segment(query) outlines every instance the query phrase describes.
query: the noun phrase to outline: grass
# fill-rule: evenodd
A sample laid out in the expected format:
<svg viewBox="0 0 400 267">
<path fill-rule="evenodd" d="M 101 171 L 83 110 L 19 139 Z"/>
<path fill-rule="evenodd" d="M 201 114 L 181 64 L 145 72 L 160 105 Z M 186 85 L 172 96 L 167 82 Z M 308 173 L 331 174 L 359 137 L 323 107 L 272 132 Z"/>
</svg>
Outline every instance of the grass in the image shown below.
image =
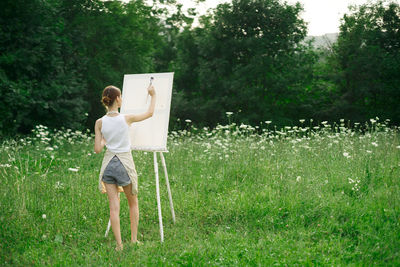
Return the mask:
<svg viewBox="0 0 400 267">
<path fill-rule="evenodd" d="M 140 213 L 139 234 L 140 246 L 128 245 L 130 235 L 127 202 L 124 195 L 121 200 L 121 230 L 125 247 L 123 252 L 114 252 L 115 242 L 112 233 L 104 237 L 109 215 L 107 197 L 98 191 L 98 175 L 103 154 L 93 154 L 93 138 L 90 134 L 65 130 L 52 132 L 44 126 L 38 126 L 31 135 L 19 140 L 4 140 L 0 146 L 0 176 L 2 183 L 0 190 L 0 265 L 48 265 L 69 266 L 92 265 L 243 266 L 291 265 L 384 265 L 395 266 L 400 264 L 400 147 L 399 128 L 389 128 L 385 122 L 371 120 L 361 132 L 360 124 L 350 129 L 342 123 L 313 125 L 272 130 L 269 124 L 263 124 L 259 127 L 232 124 L 211 129 L 198 129 L 188 126 L 188 130 L 170 133 L 168 147 L 170 152 L 165 154 L 176 215 L 176 224 L 172 223 L 162 168 L 160 163 L 161 196 L 165 241 L 160 244 L 152 153 L 132 151 L 139 177 L 139 201 Z"/>
</svg>

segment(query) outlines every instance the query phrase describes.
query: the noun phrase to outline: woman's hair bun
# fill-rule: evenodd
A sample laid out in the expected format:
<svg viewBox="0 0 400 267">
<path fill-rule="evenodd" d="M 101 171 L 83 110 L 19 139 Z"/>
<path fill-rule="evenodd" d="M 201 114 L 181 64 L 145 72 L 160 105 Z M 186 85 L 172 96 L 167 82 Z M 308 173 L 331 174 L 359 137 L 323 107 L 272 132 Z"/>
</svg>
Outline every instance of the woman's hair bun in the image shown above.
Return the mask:
<svg viewBox="0 0 400 267">
<path fill-rule="evenodd" d="M 102 99 L 103 104 L 107 105 L 105 106 L 110 106 L 111 104 L 111 98 L 107 96 L 103 96 Z"/>
<path fill-rule="evenodd" d="M 101 103 L 102 102 L 104 106 L 108 107 L 112 106 L 115 100 L 118 96 L 121 96 L 121 92 L 120 89 L 114 86 L 110 85 L 111 86 L 108 86 L 103 90 L 102 99 Z"/>
</svg>

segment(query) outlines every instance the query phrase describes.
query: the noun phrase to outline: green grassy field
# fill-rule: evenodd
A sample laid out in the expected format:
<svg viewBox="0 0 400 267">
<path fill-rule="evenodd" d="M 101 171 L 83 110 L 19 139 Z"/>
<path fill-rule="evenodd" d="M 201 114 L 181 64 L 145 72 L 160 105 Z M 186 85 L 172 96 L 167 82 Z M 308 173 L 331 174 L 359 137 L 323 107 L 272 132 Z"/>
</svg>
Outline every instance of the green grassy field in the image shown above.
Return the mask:
<svg viewBox="0 0 400 267">
<path fill-rule="evenodd" d="M 114 252 L 115 242 L 112 233 L 104 237 L 109 215 L 107 197 L 98 191 L 98 176 L 103 154 L 93 154 L 93 135 L 65 130 L 50 133 L 46 127 L 38 126 L 31 136 L 17 140 L 3 140 L 0 146 L 0 265 L 55 265 L 59 266 L 104 265 L 264 266 L 273 265 L 357 265 L 400 265 L 400 141 L 399 128 L 388 128 L 385 122 L 370 120 L 365 133 L 361 133 L 359 124 L 350 129 L 342 125 L 324 123 L 318 126 L 305 122 L 303 127 L 287 127 L 278 131 L 265 122 L 257 129 L 250 126 L 232 124 L 214 129 L 198 129 L 189 126 L 187 131 L 171 132 L 168 142 L 169 153 L 165 154 L 176 214 L 176 224 L 172 223 L 164 177 L 160 164 L 160 180 L 165 242 L 160 243 L 152 153 L 132 151 L 139 178 L 139 203 L 140 213 L 139 234 L 140 246 L 130 246 L 129 217 L 126 197 L 121 197 L 121 231 L 125 246 L 123 252 Z"/>
</svg>

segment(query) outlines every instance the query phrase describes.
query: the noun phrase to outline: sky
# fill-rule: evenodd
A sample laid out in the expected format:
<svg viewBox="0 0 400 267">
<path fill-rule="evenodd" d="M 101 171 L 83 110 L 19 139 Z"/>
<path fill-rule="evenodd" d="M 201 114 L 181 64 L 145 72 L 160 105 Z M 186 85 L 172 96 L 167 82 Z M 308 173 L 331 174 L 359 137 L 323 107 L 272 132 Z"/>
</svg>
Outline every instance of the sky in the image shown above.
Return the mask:
<svg viewBox="0 0 400 267">
<path fill-rule="evenodd" d="M 286 0 L 289 4 L 293 4 L 299 1 L 303 6 L 304 10 L 301 16 L 308 24 L 308 35 L 316 36 L 328 33 L 335 33 L 339 32 L 340 19 L 348 10 L 348 5 L 359 5 L 367 3 L 369 0 Z M 207 9 L 214 8 L 221 3 L 227 2 L 230 0 L 206 0 L 204 3 L 200 3 L 198 9 L 201 14 L 205 14 Z M 186 7 L 192 7 L 194 5 L 192 0 L 177 0 Z"/>
<path fill-rule="evenodd" d="M 300 16 L 308 23 L 308 35 L 315 36 L 323 35 L 329 33 L 338 33 L 339 31 L 340 20 L 347 11 L 349 5 L 361 5 L 370 2 L 375 2 L 378 0 L 279 0 L 282 2 L 286 2 L 290 4 L 294 4 L 298 1 L 303 6 L 304 10 Z M 199 11 L 200 15 L 204 15 L 209 8 L 214 8 L 221 3 L 229 2 L 232 0 L 205 0 L 204 2 L 197 4 L 197 10 Z M 176 0 L 183 5 L 184 9 L 196 6 L 195 1 L 193 0 Z M 127 2 L 130 0 L 121 0 Z M 152 2 L 151 0 L 146 1 Z M 195 27 L 196 23 L 194 23 Z"/>
<path fill-rule="evenodd" d="M 302 15 L 301 15 L 304 20 L 309 23 L 308 26 L 308 35 L 322 35 L 328 33 L 335 33 L 339 32 L 340 19 L 342 18 L 344 14 L 348 12 L 348 5 L 359 5 L 367 3 L 367 0 L 298 0 L 303 6 L 304 10 Z M 298 1 L 292 0 L 287 0 L 288 3 L 293 4 Z"/>
</svg>

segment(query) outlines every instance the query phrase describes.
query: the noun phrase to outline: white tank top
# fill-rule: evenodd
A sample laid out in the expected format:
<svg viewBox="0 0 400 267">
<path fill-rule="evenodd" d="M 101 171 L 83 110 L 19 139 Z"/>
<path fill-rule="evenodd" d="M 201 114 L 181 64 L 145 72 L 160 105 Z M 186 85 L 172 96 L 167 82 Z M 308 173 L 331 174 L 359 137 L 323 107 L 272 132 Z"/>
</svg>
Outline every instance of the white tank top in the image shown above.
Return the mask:
<svg viewBox="0 0 400 267">
<path fill-rule="evenodd" d="M 106 145 L 107 149 L 114 153 L 129 152 L 131 151 L 131 146 L 129 134 L 129 127 L 127 123 L 123 114 L 119 114 L 118 116 L 112 117 L 106 115 L 102 117 L 102 126 L 101 131 L 105 140 L 106 140 Z"/>
</svg>

